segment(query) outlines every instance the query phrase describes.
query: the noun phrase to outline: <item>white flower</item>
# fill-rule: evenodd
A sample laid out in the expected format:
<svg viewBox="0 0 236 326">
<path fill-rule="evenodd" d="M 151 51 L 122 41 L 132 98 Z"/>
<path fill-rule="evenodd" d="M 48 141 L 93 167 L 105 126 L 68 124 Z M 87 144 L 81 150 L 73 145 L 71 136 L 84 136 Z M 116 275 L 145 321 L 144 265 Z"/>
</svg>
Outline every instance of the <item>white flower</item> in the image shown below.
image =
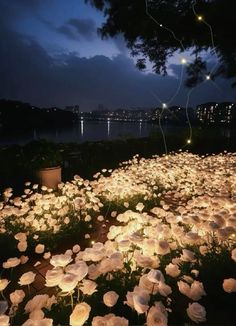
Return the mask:
<svg viewBox="0 0 236 326">
<path fill-rule="evenodd" d="M 85 278 L 82 282 L 82 287 L 81 285 L 80 289 L 83 293 L 83 294 L 87 295 L 91 295 L 98 290 L 96 290 L 97 285 L 96 283 L 90 280 L 85 280 Z"/>
<path fill-rule="evenodd" d="M 20 262 L 21 264 L 25 264 L 29 259 L 29 257 L 27 256 L 22 255 L 20 258 Z"/>
<path fill-rule="evenodd" d="M 35 253 L 40 254 L 42 254 L 43 253 L 45 249 L 45 245 L 41 244 L 38 244 L 35 248 Z"/>
<path fill-rule="evenodd" d="M 83 261 L 76 261 L 76 263 L 74 264 L 68 265 L 65 270 L 67 273 L 74 274 L 76 276 L 78 281 L 80 281 L 86 276 L 88 272 L 88 268 L 87 264 Z"/>
<path fill-rule="evenodd" d="M 36 274 L 30 271 L 31 272 L 24 273 L 20 278 L 18 283 L 22 286 L 27 285 L 28 285 L 34 282 Z"/>
<path fill-rule="evenodd" d="M 37 321 L 30 319 L 29 319 L 23 324 L 21 325 L 24 326 L 53 326 L 53 319 L 47 318 L 45 318 Z"/>
<path fill-rule="evenodd" d="M 231 255 L 232 259 L 236 262 L 236 248 L 232 250 Z"/>
<path fill-rule="evenodd" d="M 89 317 L 89 316 L 91 309 L 91 308 L 87 303 L 83 302 L 78 304 L 77 304 L 74 309 L 71 315 L 70 316 L 70 326 L 81 326 L 86 322 Z"/>
<path fill-rule="evenodd" d="M 22 302 L 25 296 L 25 292 L 22 290 L 16 290 L 10 294 L 10 299 L 12 303 L 12 304 L 17 305 Z"/>
<path fill-rule="evenodd" d="M 100 214 L 97 218 L 97 220 L 101 222 L 104 221 L 104 217 L 101 215 Z"/>
<path fill-rule="evenodd" d="M 196 303 L 189 304 L 188 308 L 187 309 L 187 313 L 190 319 L 196 323 L 206 322 L 206 311 L 204 307 L 198 303 L 194 302 Z"/>
<path fill-rule="evenodd" d="M 206 295 L 204 288 L 202 283 L 198 281 L 194 281 L 191 285 L 190 292 L 190 297 L 193 301 L 197 301 L 200 300 L 203 295 Z"/>
<path fill-rule="evenodd" d="M 164 282 L 165 280 L 163 275 L 161 271 L 159 270 L 151 269 L 149 273 L 148 272 L 147 277 L 149 280 L 150 281 L 154 283 Z"/>
<path fill-rule="evenodd" d="M 45 259 L 49 259 L 51 257 L 51 253 L 50 252 L 46 252 L 45 254 L 44 252 L 43 258 Z"/>
<path fill-rule="evenodd" d="M 19 241 L 19 242 L 17 246 L 18 250 L 21 252 L 22 252 L 26 251 L 27 247 L 27 241 Z"/>
<path fill-rule="evenodd" d="M 40 294 L 42 295 L 37 295 L 32 298 L 32 299 L 28 301 L 25 307 L 25 311 L 28 313 L 33 311 L 36 310 L 41 309 L 47 306 L 47 302 L 49 298 L 50 297 L 46 294 Z"/>
<path fill-rule="evenodd" d="M 62 290 L 64 292 L 70 292 L 76 287 L 78 283 L 78 279 L 76 275 L 68 273 L 66 274 L 64 274 L 61 280 L 58 285 Z"/>
<path fill-rule="evenodd" d="M 186 282 L 180 281 L 178 282 L 177 282 L 179 289 L 179 291 L 183 294 L 187 296 L 193 300 L 196 301 L 200 300 L 203 295 L 207 295 L 206 294 L 204 290 L 203 285 L 202 283 L 198 281 L 194 281 L 191 285 L 191 288 Z"/>
<path fill-rule="evenodd" d="M 146 296 L 143 296 L 139 294 L 134 294 L 133 296 L 133 300 L 134 308 L 137 312 L 139 314 L 145 313 L 149 308 L 148 301 Z"/>
<path fill-rule="evenodd" d="M 147 319 L 147 326 L 167 326 L 167 322 L 168 320 L 167 316 L 167 312 L 165 308 L 161 302 L 155 302 L 155 306 L 152 306 L 148 312 Z"/>
<path fill-rule="evenodd" d="M 50 260 L 50 264 L 54 266 L 55 267 L 64 267 L 70 263 L 72 261 L 71 254 L 59 254 L 61 255 L 56 255 L 52 256 Z"/>
<path fill-rule="evenodd" d="M 11 325 L 10 324 L 10 317 L 6 315 L 2 314 L 4 315 L 0 315 L 0 325 L 5 326 Z"/>
<path fill-rule="evenodd" d="M 183 249 L 182 252 L 183 252 L 180 258 L 183 261 L 187 262 L 191 262 L 195 261 L 195 254 L 191 251 L 187 249 Z"/>
<path fill-rule="evenodd" d="M 43 319 L 44 317 L 44 313 L 41 309 L 37 309 L 35 310 L 34 310 L 30 313 L 29 318 L 30 319 L 37 322 L 38 321 Z"/>
<path fill-rule="evenodd" d="M 99 266 L 94 264 L 90 264 L 92 265 L 89 265 L 88 270 L 88 277 L 92 280 L 94 280 L 98 278 L 101 274 L 99 268 Z"/>
<path fill-rule="evenodd" d="M 0 292 L 4 290 L 10 282 L 11 281 L 9 281 L 6 279 L 0 279 Z"/>
<path fill-rule="evenodd" d="M 144 208 L 145 207 L 143 203 L 139 202 L 136 206 L 136 210 L 141 212 Z"/>
<path fill-rule="evenodd" d="M 114 291 L 110 291 L 106 293 L 103 296 L 103 301 L 105 305 L 109 307 L 113 307 L 116 304 L 119 297 L 119 295 Z"/>
<path fill-rule="evenodd" d="M 80 250 L 81 249 L 79 245 L 77 244 L 75 245 L 74 245 L 72 249 L 73 253 L 78 253 Z"/>
<path fill-rule="evenodd" d="M 169 253 L 170 251 L 169 243 L 168 242 L 164 240 L 159 240 L 161 241 L 158 241 L 156 248 L 156 253 L 161 255 L 165 255 Z"/>
<path fill-rule="evenodd" d="M 139 287 L 147 291 L 148 291 L 149 294 L 157 294 L 158 292 L 158 286 L 157 284 L 152 282 L 148 279 L 147 274 L 145 274 L 141 276 L 139 280 Z"/>
<path fill-rule="evenodd" d="M 170 275 L 171 277 L 175 277 L 179 276 L 180 272 L 181 272 L 178 266 L 178 265 L 170 263 L 166 266 L 165 270 L 167 275 Z"/>
<path fill-rule="evenodd" d="M 224 279 L 223 283 L 223 287 L 224 291 L 229 293 L 234 292 L 236 292 L 236 279 L 232 278 L 228 278 L 230 279 Z"/>
<path fill-rule="evenodd" d="M 92 322 L 92 326 L 128 326 L 128 320 L 123 317 L 116 316 L 113 314 L 109 314 L 102 317 L 103 316 L 97 316 L 93 318 Z"/>
<path fill-rule="evenodd" d="M 143 313 L 147 311 L 149 307 L 148 304 L 150 297 L 149 293 L 145 290 L 137 286 L 136 285 L 133 292 L 127 292 L 126 298 L 127 300 L 128 301 L 123 302 L 132 308 L 133 308 L 139 313 Z"/>
<path fill-rule="evenodd" d="M 166 297 L 173 292 L 172 291 L 172 290 L 170 286 L 163 282 L 159 282 L 158 285 L 158 289 L 161 295 Z"/>
<path fill-rule="evenodd" d="M 5 262 L 3 262 L 3 268 L 8 269 L 8 268 L 12 268 L 18 266 L 21 262 L 19 258 L 13 257 L 15 258 L 10 258 Z"/>
<path fill-rule="evenodd" d="M 15 234 L 14 238 L 19 241 L 26 241 L 27 237 L 26 233 L 20 232 L 16 234 Z"/>
<path fill-rule="evenodd" d="M 45 277 L 46 281 L 46 284 L 44 284 L 48 287 L 51 287 L 58 286 L 62 279 L 64 274 L 62 268 L 58 267 L 55 268 L 51 270 L 48 270 Z"/>
</svg>

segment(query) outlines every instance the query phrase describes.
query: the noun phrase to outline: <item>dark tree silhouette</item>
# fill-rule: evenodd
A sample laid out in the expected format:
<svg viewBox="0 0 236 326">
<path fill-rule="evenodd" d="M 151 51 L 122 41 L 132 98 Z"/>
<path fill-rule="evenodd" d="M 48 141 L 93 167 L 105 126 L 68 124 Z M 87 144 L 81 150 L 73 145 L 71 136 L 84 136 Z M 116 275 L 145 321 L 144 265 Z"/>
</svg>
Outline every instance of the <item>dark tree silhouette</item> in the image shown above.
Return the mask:
<svg viewBox="0 0 236 326">
<path fill-rule="evenodd" d="M 236 77 L 236 45 L 235 28 L 236 0 L 122 0 L 84 0 L 103 12 L 106 20 L 99 30 L 102 38 L 113 37 L 121 33 L 123 34 L 132 55 L 137 57 L 137 66 L 141 69 L 145 69 L 145 63 L 147 58 L 152 62 L 154 72 L 165 74 L 167 60 L 177 51 L 190 50 L 194 56 L 194 62 L 188 66 L 189 79 L 187 81 L 187 86 L 193 86 L 203 79 L 203 75 L 207 70 L 206 64 L 202 55 L 205 49 L 217 55 L 219 63 L 212 73 L 212 78 L 220 75 L 227 78 L 232 78 Z M 231 84 L 236 86 L 236 80 Z M 196 15 L 201 16 L 200 20 Z"/>
</svg>

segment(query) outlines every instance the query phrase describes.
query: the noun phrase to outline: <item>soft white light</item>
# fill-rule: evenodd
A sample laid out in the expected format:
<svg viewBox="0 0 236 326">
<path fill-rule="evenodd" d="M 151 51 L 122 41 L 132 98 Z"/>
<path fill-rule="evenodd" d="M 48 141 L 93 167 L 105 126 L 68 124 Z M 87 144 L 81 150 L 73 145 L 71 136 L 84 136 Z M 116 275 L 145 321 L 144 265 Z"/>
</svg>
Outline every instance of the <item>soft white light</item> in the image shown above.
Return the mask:
<svg viewBox="0 0 236 326">
<path fill-rule="evenodd" d="M 191 144 L 191 139 L 188 139 L 187 142 L 187 144 Z"/>
<path fill-rule="evenodd" d="M 162 103 L 162 108 L 167 108 L 167 104 L 166 103 Z"/>
<path fill-rule="evenodd" d="M 210 75 L 206 75 L 206 80 L 210 80 L 211 79 Z"/>
<path fill-rule="evenodd" d="M 197 17 L 199 21 L 202 21 L 203 19 L 203 17 L 201 16 L 199 16 Z"/>
<path fill-rule="evenodd" d="M 188 61 L 184 58 L 181 59 L 181 64 L 186 64 L 187 62 Z"/>
</svg>

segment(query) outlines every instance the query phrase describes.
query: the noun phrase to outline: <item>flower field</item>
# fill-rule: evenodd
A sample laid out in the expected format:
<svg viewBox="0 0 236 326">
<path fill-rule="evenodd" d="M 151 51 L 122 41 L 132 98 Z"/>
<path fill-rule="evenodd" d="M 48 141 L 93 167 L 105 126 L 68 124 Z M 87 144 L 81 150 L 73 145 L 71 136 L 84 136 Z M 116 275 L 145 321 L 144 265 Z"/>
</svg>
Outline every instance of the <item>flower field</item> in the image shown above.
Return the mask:
<svg viewBox="0 0 236 326">
<path fill-rule="evenodd" d="M 219 325 L 234 325 L 236 321 L 235 305 L 236 293 L 236 154 L 227 152 L 218 155 L 198 156 L 183 151 L 165 156 L 154 156 L 150 159 L 140 158 L 137 154 L 132 160 L 121 163 L 119 169 L 99 171 L 91 181 L 75 176 L 71 182 L 61 183 L 56 191 L 27 182 L 24 194 L 20 197 L 14 197 L 12 188 L 5 189 L 0 207 L 0 246 L 6 249 L 1 252 L 0 303 L 0 325 L 73 325 L 111 326 L 140 325 L 155 326 L 192 324 Z M 44 290 L 38 293 L 32 290 L 37 277 L 35 270 L 28 262 L 37 260 L 37 264 L 51 263 L 45 272 Z M 101 236 L 101 230 L 107 230 L 105 238 Z M 63 250 L 58 249 L 63 242 Z"/>
</svg>

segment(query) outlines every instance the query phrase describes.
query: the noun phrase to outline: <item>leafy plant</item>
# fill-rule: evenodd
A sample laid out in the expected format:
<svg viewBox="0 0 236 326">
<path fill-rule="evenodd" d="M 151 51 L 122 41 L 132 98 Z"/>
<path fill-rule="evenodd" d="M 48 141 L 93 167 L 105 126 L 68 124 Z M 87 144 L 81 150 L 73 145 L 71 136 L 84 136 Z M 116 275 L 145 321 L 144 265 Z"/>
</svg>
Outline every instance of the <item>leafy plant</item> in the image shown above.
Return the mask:
<svg viewBox="0 0 236 326">
<path fill-rule="evenodd" d="M 28 159 L 28 164 L 30 164 L 31 168 L 35 169 L 36 170 L 43 168 L 47 168 L 54 167 L 61 165 L 62 161 L 62 156 L 60 151 L 56 144 L 45 140 L 41 140 L 37 141 L 34 141 L 25 146 L 25 152 L 26 156 Z"/>
</svg>

